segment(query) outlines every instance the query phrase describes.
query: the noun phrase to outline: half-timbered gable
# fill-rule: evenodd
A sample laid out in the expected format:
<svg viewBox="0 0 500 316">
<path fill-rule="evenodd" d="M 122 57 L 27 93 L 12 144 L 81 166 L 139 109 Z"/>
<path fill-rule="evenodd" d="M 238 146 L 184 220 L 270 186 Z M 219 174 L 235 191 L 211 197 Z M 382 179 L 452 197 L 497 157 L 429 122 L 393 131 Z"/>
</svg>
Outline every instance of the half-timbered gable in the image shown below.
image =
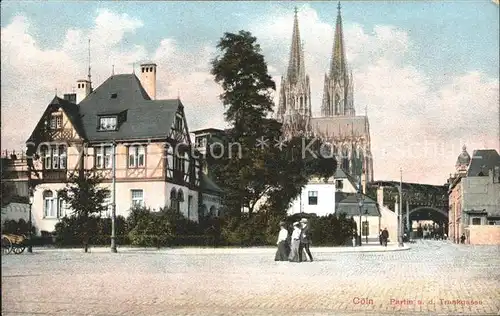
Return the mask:
<svg viewBox="0 0 500 316">
<path fill-rule="evenodd" d="M 56 96 L 47 107 L 27 142 L 27 153 L 30 158 L 28 162 L 31 167 L 31 173 L 37 179 L 42 179 L 47 182 L 59 182 L 67 180 L 68 172 L 73 172 L 79 170 L 85 134 L 82 128 L 77 105 L 69 101 L 60 98 Z"/>
<path fill-rule="evenodd" d="M 111 189 L 111 183 L 114 175 L 116 181 L 116 204 L 117 214 L 126 216 L 131 206 L 141 205 L 157 209 L 165 207 L 173 207 L 192 220 L 198 220 L 198 211 L 202 201 L 202 174 L 199 157 L 192 144 L 182 102 L 178 99 L 159 100 L 151 99 L 138 78 L 133 74 L 122 74 L 112 76 L 85 97 L 79 104 L 56 97 L 49 105 L 28 141 L 28 147 L 34 155 L 30 165 L 31 178 L 37 179 L 37 187 L 34 204 L 43 210 L 38 219 L 44 223 L 41 227 L 53 227 L 53 221 L 48 224 L 45 220 L 54 220 L 64 213 L 56 192 L 64 186 L 70 172 L 91 170 L 103 178 L 103 185 Z"/>
</svg>

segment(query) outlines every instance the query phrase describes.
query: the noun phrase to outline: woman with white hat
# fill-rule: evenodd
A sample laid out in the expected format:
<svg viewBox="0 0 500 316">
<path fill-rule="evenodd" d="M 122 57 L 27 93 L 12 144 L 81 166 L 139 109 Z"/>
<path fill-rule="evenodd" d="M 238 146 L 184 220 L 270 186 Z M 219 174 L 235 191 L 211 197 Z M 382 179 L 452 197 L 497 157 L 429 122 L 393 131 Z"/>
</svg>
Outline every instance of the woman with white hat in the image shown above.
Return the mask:
<svg viewBox="0 0 500 316">
<path fill-rule="evenodd" d="M 294 262 L 300 262 L 299 254 L 300 240 L 301 231 L 300 224 L 299 222 L 294 222 L 293 225 L 293 231 L 291 237 L 291 249 L 289 257 L 289 261 Z"/>
</svg>

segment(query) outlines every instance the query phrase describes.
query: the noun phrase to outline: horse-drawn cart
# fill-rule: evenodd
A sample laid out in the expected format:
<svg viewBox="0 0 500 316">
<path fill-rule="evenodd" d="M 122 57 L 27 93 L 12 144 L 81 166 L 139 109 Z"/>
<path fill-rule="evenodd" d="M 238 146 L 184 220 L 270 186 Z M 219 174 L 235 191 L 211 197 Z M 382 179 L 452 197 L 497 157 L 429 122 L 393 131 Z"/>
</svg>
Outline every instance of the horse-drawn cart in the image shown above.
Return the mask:
<svg viewBox="0 0 500 316">
<path fill-rule="evenodd" d="M 25 235 L 7 234 L 3 234 L 1 235 L 2 239 L 2 254 L 10 254 L 8 253 L 12 252 L 15 254 L 19 254 L 23 253 L 26 247 L 26 245 L 27 239 Z"/>
</svg>

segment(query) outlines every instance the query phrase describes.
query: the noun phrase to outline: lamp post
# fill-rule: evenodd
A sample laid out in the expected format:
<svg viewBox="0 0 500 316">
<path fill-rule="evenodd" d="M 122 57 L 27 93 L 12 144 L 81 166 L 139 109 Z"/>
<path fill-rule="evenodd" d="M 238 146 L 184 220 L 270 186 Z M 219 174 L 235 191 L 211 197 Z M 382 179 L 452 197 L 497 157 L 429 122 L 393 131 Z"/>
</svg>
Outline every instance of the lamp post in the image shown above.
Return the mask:
<svg viewBox="0 0 500 316">
<path fill-rule="evenodd" d="M 364 197 L 362 193 L 361 192 L 361 188 L 359 188 L 357 196 L 358 200 L 359 212 L 359 245 L 361 245 L 362 235 L 362 210 L 364 203 Z"/>
<path fill-rule="evenodd" d="M 402 223 L 403 215 L 402 217 L 403 206 L 403 202 L 402 175 L 402 168 L 400 168 L 400 189 L 399 196 L 400 194 L 399 204 L 398 223 L 398 241 L 399 247 L 403 247 Z"/>
<path fill-rule="evenodd" d="M 27 251 L 28 253 L 32 253 L 32 206 L 34 198 L 33 195 L 33 193 L 30 189 L 29 198 L 29 220 L 28 222 L 29 226 L 29 230 L 28 234 L 29 242 L 27 247 Z"/>
<path fill-rule="evenodd" d="M 367 245 L 368 243 L 368 237 L 369 231 L 368 226 L 369 228 L 368 219 L 368 211 L 366 208 L 365 212 L 365 216 L 366 228 L 365 239 Z"/>
<path fill-rule="evenodd" d="M 116 142 L 113 142 L 112 149 L 113 147 L 112 158 L 112 215 L 111 213 L 112 220 L 111 225 L 112 223 L 111 232 L 111 245 L 110 249 L 112 253 L 117 253 L 116 242 Z"/>
</svg>

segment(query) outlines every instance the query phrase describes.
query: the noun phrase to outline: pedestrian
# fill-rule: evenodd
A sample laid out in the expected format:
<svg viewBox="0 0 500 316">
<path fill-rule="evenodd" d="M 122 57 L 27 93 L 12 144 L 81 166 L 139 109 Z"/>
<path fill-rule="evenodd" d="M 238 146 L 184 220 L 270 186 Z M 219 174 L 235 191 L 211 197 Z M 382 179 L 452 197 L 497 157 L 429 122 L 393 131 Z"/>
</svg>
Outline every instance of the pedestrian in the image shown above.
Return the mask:
<svg viewBox="0 0 500 316">
<path fill-rule="evenodd" d="M 465 233 L 463 233 L 460 238 L 461 244 L 464 244 L 466 239 Z"/>
<path fill-rule="evenodd" d="M 303 253 L 304 249 L 311 262 L 314 260 L 310 251 L 311 238 L 310 233 L 310 228 L 308 224 L 308 220 L 306 218 L 302 218 L 300 222 L 301 224 L 300 244 L 299 255 L 300 261 L 302 261 Z"/>
<path fill-rule="evenodd" d="M 288 231 L 286 228 L 286 224 L 285 222 L 281 222 L 279 223 L 280 229 L 277 242 L 278 249 L 277 249 L 275 257 L 275 261 L 287 261 L 289 255 L 287 237 L 288 239 Z"/>
<path fill-rule="evenodd" d="M 382 241 L 384 246 L 387 247 L 387 244 L 389 236 L 389 232 L 388 232 L 387 228 L 384 228 L 383 232 L 382 230 Z"/>
<path fill-rule="evenodd" d="M 293 231 L 291 237 L 291 242 L 290 251 L 289 258 L 288 256 L 290 262 L 300 262 L 299 250 L 300 246 L 300 239 L 301 231 L 300 224 L 299 222 L 295 222 L 294 224 L 293 222 Z"/>
<path fill-rule="evenodd" d="M 382 247 L 383 244 L 383 240 L 382 231 L 383 233 L 382 229 L 380 229 L 379 234 L 379 242 Z"/>
</svg>

